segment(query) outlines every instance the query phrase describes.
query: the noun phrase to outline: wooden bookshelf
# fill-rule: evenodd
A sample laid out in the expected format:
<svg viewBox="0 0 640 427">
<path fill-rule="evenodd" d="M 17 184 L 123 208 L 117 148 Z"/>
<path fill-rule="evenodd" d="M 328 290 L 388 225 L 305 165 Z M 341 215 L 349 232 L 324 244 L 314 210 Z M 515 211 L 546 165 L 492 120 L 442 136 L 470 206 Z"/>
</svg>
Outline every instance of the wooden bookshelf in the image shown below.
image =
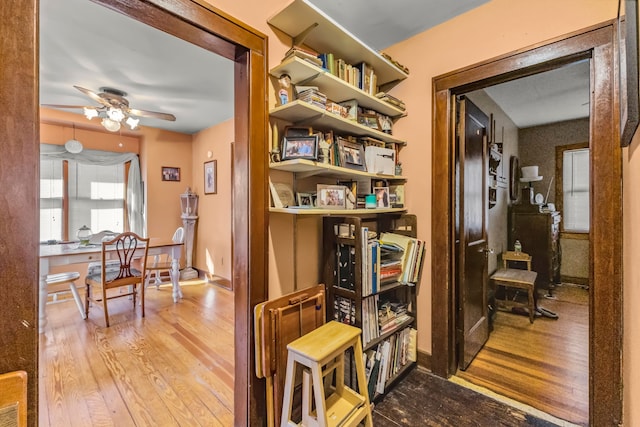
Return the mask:
<svg viewBox="0 0 640 427">
<path fill-rule="evenodd" d="M 362 177 L 366 177 L 374 179 L 389 180 L 406 180 L 405 177 L 398 175 L 387 175 L 371 173 L 324 163 L 311 160 L 301 159 L 294 159 L 269 164 L 270 169 L 291 172 L 299 174 L 298 178 L 300 178 L 318 175 L 333 177 L 341 179 L 348 179 Z"/>
</svg>

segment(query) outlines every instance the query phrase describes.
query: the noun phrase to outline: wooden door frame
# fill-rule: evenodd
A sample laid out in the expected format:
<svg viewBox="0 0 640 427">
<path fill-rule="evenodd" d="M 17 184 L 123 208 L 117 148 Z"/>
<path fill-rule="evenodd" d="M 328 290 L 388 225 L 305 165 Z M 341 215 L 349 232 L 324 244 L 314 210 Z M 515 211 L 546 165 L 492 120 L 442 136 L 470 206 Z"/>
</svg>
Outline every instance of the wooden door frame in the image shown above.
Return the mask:
<svg viewBox="0 0 640 427">
<path fill-rule="evenodd" d="M 203 0 L 92 0 L 97 3 L 234 61 L 235 87 L 235 113 L 232 202 L 233 210 L 232 236 L 233 280 L 235 307 L 235 366 L 234 425 L 262 425 L 266 423 L 266 411 L 264 403 L 265 384 L 255 376 L 252 318 L 252 306 L 267 299 L 267 233 L 268 228 L 266 143 L 267 127 L 267 37 L 259 32 L 216 9 Z M 19 188 L 22 196 L 9 206 L 6 198 L 1 198 L 0 206 L 7 221 L 3 220 L 0 265 L 2 272 L 0 295 L 5 300 L 14 302 L 17 308 L 3 312 L 0 316 L 0 333 L 12 337 L 11 347 L 0 339 L 0 372 L 25 368 L 29 377 L 28 395 L 29 425 L 37 426 L 38 388 L 38 297 L 37 267 L 38 263 L 38 176 L 33 174 L 39 164 L 39 125 L 38 0 L 5 3 L 0 9 L 4 24 L 0 30 L 3 79 L 0 83 L 0 99 L 6 107 L 0 127 L 4 153 L 0 158 L 0 177 L 4 188 Z"/>
<path fill-rule="evenodd" d="M 622 418 L 622 245 L 622 153 L 620 145 L 619 92 L 617 26 L 616 22 L 608 22 L 433 78 L 434 121 L 432 173 L 432 371 L 437 375 L 448 377 L 456 372 L 455 333 L 455 266 L 453 160 L 454 138 L 452 128 L 452 96 L 545 71 L 585 58 L 590 58 L 591 76 L 590 131 L 592 183 L 591 214 L 592 219 L 590 257 L 592 261 L 590 271 L 589 338 L 589 425 L 618 425 Z"/>
</svg>

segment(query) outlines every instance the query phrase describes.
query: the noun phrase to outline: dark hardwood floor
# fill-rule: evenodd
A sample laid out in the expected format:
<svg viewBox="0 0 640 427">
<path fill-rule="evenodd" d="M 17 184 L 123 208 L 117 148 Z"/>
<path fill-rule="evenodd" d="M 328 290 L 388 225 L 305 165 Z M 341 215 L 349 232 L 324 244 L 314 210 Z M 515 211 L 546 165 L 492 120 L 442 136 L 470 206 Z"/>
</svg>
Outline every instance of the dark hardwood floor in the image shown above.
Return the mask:
<svg viewBox="0 0 640 427">
<path fill-rule="evenodd" d="M 539 317 L 530 325 L 528 317 L 497 311 L 494 329 L 488 341 L 466 371 L 457 371 L 460 378 L 572 423 L 587 426 L 589 413 L 589 391 L 588 387 L 589 361 L 589 290 L 573 285 L 560 285 L 553 291 L 555 299 L 539 298 L 538 305 L 559 314 L 559 319 Z"/>
<path fill-rule="evenodd" d="M 233 426 L 234 365 L 233 338 L 234 329 L 233 294 L 225 289 L 196 280 L 183 285 L 184 298 L 179 304 L 173 304 L 170 287 L 148 288 L 146 302 L 146 315 L 144 319 L 131 309 L 131 302 L 125 299 L 113 300 L 110 309 L 112 326 L 105 329 L 101 308 L 92 308 L 88 321 L 82 320 L 73 301 L 47 305 L 49 323 L 40 338 L 39 426 Z M 439 378 L 420 368 L 414 368 L 374 407 L 374 426 L 550 426 L 554 424 L 447 380 Z M 527 327 L 528 318 L 500 313 L 513 319 L 519 332 L 555 326 L 553 335 L 563 335 L 561 320 L 570 316 L 561 314 L 559 321 L 537 319 L 532 328 Z M 483 366 L 483 362 L 479 362 L 479 372 L 487 368 L 494 378 L 496 368 Z M 559 352 L 567 352 L 566 348 L 558 348 L 554 360 L 565 360 Z M 487 354 L 495 353 L 496 343 L 487 344 Z M 520 369 L 510 367 L 508 377 Z M 552 310 L 551 299 L 543 304 Z M 553 373 L 563 372 L 558 368 L 554 368 Z M 571 339 L 562 340 L 569 346 Z M 486 358 L 480 354 L 478 362 Z"/>
</svg>

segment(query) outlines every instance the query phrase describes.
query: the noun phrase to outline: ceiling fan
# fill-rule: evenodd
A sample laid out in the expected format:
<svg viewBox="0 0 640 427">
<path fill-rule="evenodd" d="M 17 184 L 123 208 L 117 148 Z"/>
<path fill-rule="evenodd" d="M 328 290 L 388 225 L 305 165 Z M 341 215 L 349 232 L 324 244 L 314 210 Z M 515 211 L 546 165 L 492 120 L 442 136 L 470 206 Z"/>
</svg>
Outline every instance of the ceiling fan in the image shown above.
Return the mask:
<svg viewBox="0 0 640 427">
<path fill-rule="evenodd" d="M 101 124 L 109 131 L 116 132 L 120 129 L 122 122 L 125 122 L 133 131 L 139 123 L 139 117 L 146 117 L 160 119 L 170 121 L 175 121 L 176 117 L 172 114 L 131 108 L 127 99 L 126 100 L 127 93 L 120 90 L 108 87 L 101 87 L 99 94 L 93 91 L 79 86 L 73 87 L 83 93 L 96 102 L 101 106 L 83 106 L 69 105 L 43 104 L 43 106 L 54 108 L 83 108 L 85 117 L 90 120 L 95 117 L 102 118 Z"/>
</svg>

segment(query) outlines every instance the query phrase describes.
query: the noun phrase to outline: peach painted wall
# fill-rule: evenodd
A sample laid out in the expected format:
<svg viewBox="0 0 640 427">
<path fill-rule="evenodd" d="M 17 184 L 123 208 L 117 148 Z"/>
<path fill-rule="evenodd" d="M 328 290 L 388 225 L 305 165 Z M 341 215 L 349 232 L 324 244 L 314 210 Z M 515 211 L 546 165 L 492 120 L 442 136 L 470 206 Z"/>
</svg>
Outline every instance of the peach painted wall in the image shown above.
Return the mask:
<svg viewBox="0 0 640 427">
<path fill-rule="evenodd" d="M 406 199 L 409 212 L 417 214 L 419 219 L 418 229 L 420 238 L 430 241 L 431 213 L 431 155 L 432 79 L 439 75 L 581 29 L 616 17 L 618 1 L 613 0 L 539 0 L 534 2 L 519 0 L 494 0 L 438 26 L 388 48 L 386 52 L 410 69 L 410 78 L 389 92 L 404 100 L 407 105 L 408 116 L 398 121 L 394 127 L 394 133 L 410 142 L 401 154 L 404 172 L 408 178 Z M 640 266 L 632 261 L 640 249 L 640 232 L 631 228 L 632 221 L 640 216 L 640 197 L 632 184 L 640 182 L 640 154 L 633 148 L 624 151 L 625 213 L 625 304 L 624 375 L 625 425 L 640 424 L 640 407 L 630 405 L 632 395 L 640 395 L 640 321 L 637 312 L 632 310 L 632 304 L 640 302 Z M 268 0 L 247 5 L 233 0 L 209 0 L 213 5 L 269 36 L 269 63 L 271 68 L 279 62 L 287 48 L 288 38 L 270 28 L 266 23 L 267 19 L 287 4 L 288 0 Z M 269 240 L 270 295 L 274 297 L 283 287 L 281 281 L 291 281 L 293 273 L 286 268 L 292 257 L 291 219 L 275 219 L 271 215 L 270 235 L 275 236 Z M 431 274 L 423 274 L 418 293 L 419 324 L 418 349 L 431 354 Z M 273 88 L 270 92 L 270 106 L 275 103 Z M 431 269 L 430 257 L 425 264 L 426 273 Z M 636 148 L 639 142 L 637 137 L 633 144 Z"/>
<path fill-rule="evenodd" d="M 197 223 L 196 236 L 197 251 L 193 254 L 193 264 L 198 270 L 206 272 L 210 276 L 214 275 L 227 279 L 232 279 L 231 266 L 231 250 L 232 246 L 231 221 L 231 188 L 232 142 L 234 138 L 234 120 L 232 119 L 193 135 L 192 160 L 193 167 L 191 171 L 192 189 L 199 197 L 199 218 Z M 204 194 L 204 163 L 210 160 L 216 160 L 217 172 L 217 194 Z"/>
</svg>

